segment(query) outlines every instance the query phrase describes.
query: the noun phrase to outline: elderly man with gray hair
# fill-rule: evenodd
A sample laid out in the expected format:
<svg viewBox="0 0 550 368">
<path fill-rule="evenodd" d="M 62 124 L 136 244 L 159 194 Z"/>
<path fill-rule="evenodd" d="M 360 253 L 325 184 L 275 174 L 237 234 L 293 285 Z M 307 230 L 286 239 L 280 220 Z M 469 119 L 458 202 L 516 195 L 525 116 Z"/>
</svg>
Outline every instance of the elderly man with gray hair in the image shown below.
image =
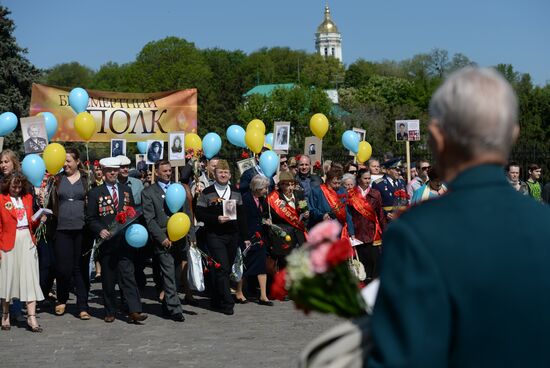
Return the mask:
<svg viewBox="0 0 550 368">
<path fill-rule="evenodd" d="M 519 134 L 517 97 L 508 82 L 493 69 L 469 67 L 452 74 L 435 93 L 430 103 L 429 142 L 438 168 L 449 187 L 448 194 L 414 207 L 400 216 L 385 232 L 379 292 L 370 325 L 372 348 L 367 359 L 367 367 L 550 367 L 550 312 L 550 209 L 522 195 L 511 188 L 502 173 L 513 144 Z"/>
</svg>

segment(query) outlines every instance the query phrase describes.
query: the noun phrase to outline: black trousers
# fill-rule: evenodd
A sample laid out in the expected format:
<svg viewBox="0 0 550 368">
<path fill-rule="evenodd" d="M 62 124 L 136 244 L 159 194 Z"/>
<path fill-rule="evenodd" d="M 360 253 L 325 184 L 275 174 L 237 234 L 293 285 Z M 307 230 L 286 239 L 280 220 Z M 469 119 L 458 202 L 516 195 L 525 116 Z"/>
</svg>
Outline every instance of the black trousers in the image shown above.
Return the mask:
<svg viewBox="0 0 550 368">
<path fill-rule="evenodd" d="M 358 253 L 359 259 L 364 266 L 366 274 L 367 280 L 371 280 L 378 277 L 379 273 L 378 266 L 378 261 L 380 257 L 381 251 L 381 246 L 373 246 L 372 243 L 363 243 L 355 247 Z"/>
<path fill-rule="evenodd" d="M 77 302 L 77 307 L 79 311 L 86 311 L 88 308 L 88 292 L 89 288 L 84 281 L 88 279 L 87 275 L 83 275 L 81 268 L 82 258 L 82 241 L 83 230 L 56 230 L 55 248 L 56 268 L 57 297 L 59 304 L 66 304 L 73 284 Z"/>
<path fill-rule="evenodd" d="M 46 300 L 48 296 L 52 289 L 53 283 L 55 279 L 55 264 L 54 243 L 52 239 L 43 239 L 38 242 L 37 251 L 38 249 L 39 271 L 40 286 Z"/>
<path fill-rule="evenodd" d="M 127 304 L 130 313 L 135 312 L 142 313 L 142 307 L 139 290 L 134 276 L 135 249 L 127 245 L 121 235 L 104 242 L 99 249 L 99 259 L 102 269 L 102 287 L 104 295 L 104 300 L 105 314 L 108 316 L 115 316 L 117 309 L 117 304 L 116 302 L 117 294 L 115 289 L 117 282 Z"/>
<path fill-rule="evenodd" d="M 162 284 L 162 289 L 164 292 L 164 297 L 163 302 L 169 314 L 173 315 L 182 313 L 181 303 L 178 294 L 178 290 L 180 283 L 182 268 L 184 242 L 174 242 L 172 247 L 168 249 L 157 243 L 155 245 L 155 260 L 158 265 Z"/>
<path fill-rule="evenodd" d="M 234 301 L 230 289 L 230 278 L 231 268 L 236 255 L 238 244 L 238 234 L 230 234 L 218 235 L 214 233 L 206 233 L 209 255 L 217 262 L 221 265 L 219 268 L 211 267 L 212 287 L 212 307 L 228 311 L 233 309 L 234 305 Z"/>
</svg>

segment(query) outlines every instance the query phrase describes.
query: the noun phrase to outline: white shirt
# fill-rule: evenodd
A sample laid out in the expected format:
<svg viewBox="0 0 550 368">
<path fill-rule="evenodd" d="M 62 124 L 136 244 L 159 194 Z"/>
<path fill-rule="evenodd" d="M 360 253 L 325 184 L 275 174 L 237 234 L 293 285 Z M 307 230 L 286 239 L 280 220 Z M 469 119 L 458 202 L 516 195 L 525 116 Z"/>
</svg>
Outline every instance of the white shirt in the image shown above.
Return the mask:
<svg viewBox="0 0 550 368">
<path fill-rule="evenodd" d="M 366 198 L 366 197 L 369 192 L 371 188 L 369 187 L 365 190 L 363 190 L 359 185 L 358 187 L 360 190 L 363 197 Z"/>
<path fill-rule="evenodd" d="M 14 206 L 14 209 L 25 209 L 21 198 L 15 198 L 10 196 L 12 202 Z M 26 211 L 23 211 L 24 215 L 22 219 L 20 221 L 18 218 L 17 226 L 18 228 L 22 227 L 26 227 L 29 225 L 27 217 Z"/>
</svg>

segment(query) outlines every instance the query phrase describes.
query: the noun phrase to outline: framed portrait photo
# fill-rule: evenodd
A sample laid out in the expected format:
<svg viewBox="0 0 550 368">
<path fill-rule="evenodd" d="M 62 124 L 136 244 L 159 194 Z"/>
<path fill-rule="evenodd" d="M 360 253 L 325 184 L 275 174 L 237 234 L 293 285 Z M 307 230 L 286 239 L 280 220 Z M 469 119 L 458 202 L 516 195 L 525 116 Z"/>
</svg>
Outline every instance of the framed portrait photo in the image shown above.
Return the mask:
<svg viewBox="0 0 550 368">
<path fill-rule="evenodd" d="M 281 153 L 287 153 L 290 147 L 290 122 L 274 122 L 273 148 L 272 146 L 274 152 Z"/>
<path fill-rule="evenodd" d="M 111 157 L 116 157 L 121 155 L 126 156 L 126 140 L 124 139 L 111 139 Z"/>
<path fill-rule="evenodd" d="M 304 146 L 304 154 L 310 157 L 312 163 L 318 161 L 322 162 L 322 141 L 317 137 L 315 136 L 305 137 Z"/>
<path fill-rule="evenodd" d="M 228 200 L 225 200 L 222 202 L 223 206 L 223 216 L 227 216 L 230 220 L 236 220 L 237 218 L 237 205 L 236 200 L 232 199 Z"/>
<path fill-rule="evenodd" d="M 420 127 L 419 120 L 395 120 L 396 137 L 396 141 L 420 141 Z"/>
<path fill-rule="evenodd" d="M 21 124 L 22 134 L 24 144 L 24 148 L 25 154 L 38 153 L 42 153 L 46 147 L 49 143 L 46 130 L 45 123 L 45 118 L 42 116 L 32 116 L 34 117 L 22 118 L 20 120 Z"/>
<path fill-rule="evenodd" d="M 147 146 L 146 163 L 150 165 L 154 165 L 157 162 L 163 159 L 164 155 L 164 142 L 159 140 L 147 140 Z"/>
<path fill-rule="evenodd" d="M 353 127 L 352 130 L 354 132 L 359 136 L 359 140 L 360 142 L 365 140 L 366 134 L 366 130 L 364 129 Z M 354 155 L 356 154 L 351 151 L 349 151 L 349 155 L 352 156 L 356 156 Z"/>
<path fill-rule="evenodd" d="M 143 171 L 147 172 L 148 168 L 148 166 L 146 160 L 146 155 L 144 154 L 136 154 L 135 157 L 136 169 L 138 172 L 142 172 Z"/>
<path fill-rule="evenodd" d="M 252 168 L 256 165 L 254 157 L 251 157 L 246 159 L 238 161 L 237 164 L 240 175 L 242 175 L 247 169 Z"/>
<path fill-rule="evenodd" d="M 185 140 L 185 132 L 181 131 L 182 132 L 170 132 L 168 136 L 169 140 L 168 141 L 168 160 L 171 162 L 172 166 L 185 166 L 185 148 L 184 144 Z"/>
</svg>

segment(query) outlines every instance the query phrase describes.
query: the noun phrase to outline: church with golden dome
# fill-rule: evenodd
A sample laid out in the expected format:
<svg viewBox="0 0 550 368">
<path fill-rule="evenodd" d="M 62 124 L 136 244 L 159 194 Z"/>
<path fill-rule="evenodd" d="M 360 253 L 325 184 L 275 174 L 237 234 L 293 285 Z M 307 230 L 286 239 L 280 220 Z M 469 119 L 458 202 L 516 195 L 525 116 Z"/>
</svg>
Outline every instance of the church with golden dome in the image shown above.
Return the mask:
<svg viewBox="0 0 550 368">
<path fill-rule="evenodd" d="M 341 40 L 342 42 L 341 34 L 338 30 L 337 26 L 331 18 L 330 10 L 328 4 L 325 7 L 324 21 L 319 25 L 315 34 L 315 46 L 318 53 L 325 57 L 333 57 L 337 59 L 341 62 L 343 62 Z"/>
</svg>

